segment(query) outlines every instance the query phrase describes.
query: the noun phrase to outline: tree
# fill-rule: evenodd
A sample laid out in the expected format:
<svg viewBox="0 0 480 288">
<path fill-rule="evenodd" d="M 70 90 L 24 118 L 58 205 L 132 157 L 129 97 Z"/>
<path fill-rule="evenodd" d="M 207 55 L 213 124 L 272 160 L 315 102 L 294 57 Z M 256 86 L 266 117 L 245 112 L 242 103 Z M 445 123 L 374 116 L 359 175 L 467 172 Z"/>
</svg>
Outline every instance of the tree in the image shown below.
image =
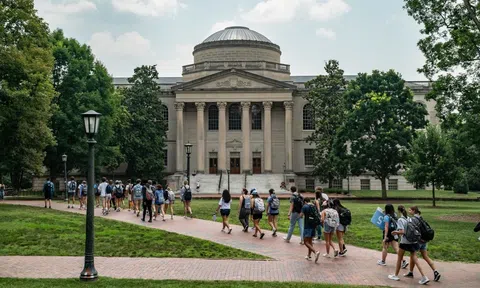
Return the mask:
<svg viewBox="0 0 480 288">
<path fill-rule="evenodd" d="M 419 185 L 432 185 L 432 194 L 433 206 L 436 207 L 435 188 L 446 183 L 452 183 L 452 178 L 455 172 L 455 167 L 451 147 L 446 134 L 438 127 L 428 125 L 425 131 L 418 131 L 418 137 L 413 141 L 408 160 L 406 164 L 407 169 L 405 175 L 406 179 L 410 182 Z"/>
<path fill-rule="evenodd" d="M 152 66 L 143 66 L 135 68 L 133 76 L 127 80 L 133 85 L 129 88 L 122 90 L 123 100 L 127 113 L 122 116 L 128 120 L 122 123 L 121 132 L 121 139 L 120 146 L 123 153 L 128 164 L 127 174 L 131 177 L 141 177 L 161 180 L 164 167 L 164 152 L 167 122 L 163 118 L 163 107 L 160 98 L 160 87 L 156 81 L 158 78 L 158 73 L 156 69 L 156 64 Z"/>
<path fill-rule="evenodd" d="M 428 113 L 422 104 L 413 102 L 413 94 L 399 74 L 391 70 L 387 72 L 381 72 L 374 70 L 371 75 L 360 73 L 356 79 L 349 82 L 345 96 L 347 106 L 350 110 L 342 126 L 339 130 L 335 146 L 343 156 L 351 162 L 352 173 L 356 175 L 367 172 L 373 172 L 376 178 L 381 181 L 382 191 L 382 198 L 387 198 L 386 181 L 391 175 L 396 175 L 407 159 L 408 149 L 415 135 L 415 130 L 425 127 L 426 122 L 425 117 Z"/>
<path fill-rule="evenodd" d="M 0 143 L 0 179 L 5 174 L 9 173 L 13 187 L 17 190 L 21 189 L 23 179 L 28 175 L 41 172 L 45 146 L 54 144 L 52 133 L 48 126 L 48 122 L 51 116 L 51 100 L 56 95 L 50 80 L 53 63 L 53 58 L 51 54 L 51 46 L 48 40 L 48 26 L 42 19 L 37 16 L 34 7 L 33 0 L 1 0 L 0 5 Z"/>
<path fill-rule="evenodd" d="M 96 60 L 89 47 L 85 44 L 81 45 L 78 41 L 72 38 L 66 38 L 61 30 L 57 30 L 51 33 L 50 38 L 53 48 L 53 54 L 55 58 L 55 64 L 53 68 L 53 82 L 57 95 L 53 100 L 54 113 L 51 122 L 51 127 L 58 144 L 47 147 L 45 165 L 49 168 L 50 176 L 54 178 L 63 171 L 63 164 L 60 157 L 64 153 L 68 155 L 67 170 L 76 168 L 82 171 L 87 171 L 87 153 L 88 147 L 84 130 L 84 125 L 81 114 L 92 109 L 102 114 L 100 129 L 96 139 L 97 143 L 96 162 L 97 169 L 111 163 L 115 159 L 119 157 L 119 142 L 115 141 L 113 128 L 115 123 L 115 118 L 120 108 L 120 95 L 114 92 L 113 80 L 103 65 Z"/>
<path fill-rule="evenodd" d="M 334 178 L 345 178 L 347 173 L 345 167 L 349 167 L 335 153 L 333 146 L 334 141 L 337 135 L 338 128 L 342 125 L 346 112 L 344 98 L 344 93 L 346 86 L 346 81 L 344 77 L 344 71 L 340 69 L 338 61 L 334 60 L 330 60 L 325 65 L 326 75 L 319 75 L 314 79 L 307 82 L 305 86 L 309 91 L 305 98 L 313 108 L 314 125 L 315 129 L 313 133 L 306 138 L 307 142 L 315 144 L 314 163 L 315 167 L 313 173 L 318 177 L 320 181 L 329 183 L 330 189 Z"/>
</svg>

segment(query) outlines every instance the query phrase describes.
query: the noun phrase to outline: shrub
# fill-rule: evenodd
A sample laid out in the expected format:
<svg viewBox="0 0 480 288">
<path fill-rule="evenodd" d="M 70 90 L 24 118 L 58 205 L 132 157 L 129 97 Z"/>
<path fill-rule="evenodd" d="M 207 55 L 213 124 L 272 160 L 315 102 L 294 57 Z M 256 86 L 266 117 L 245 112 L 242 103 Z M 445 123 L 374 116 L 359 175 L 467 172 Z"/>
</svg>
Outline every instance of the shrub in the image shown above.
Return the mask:
<svg viewBox="0 0 480 288">
<path fill-rule="evenodd" d="M 333 194 L 333 193 L 340 194 L 348 194 L 348 192 L 349 191 L 338 188 L 325 188 L 324 191 L 324 193 Z"/>
<path fill-rule="evenodd" d="M 461 173 L 459 178 L 456 179 L 454 183 L 454 188 L 453 186 L 454 193 L 461 194 L 467 194 L 469 190 L 468 181 L 466 175 L 463 173 Z"/>
<path fill-rule="evenodd" d="M 472 167 L 467 173 L 469 190 L 474 191 L 480 191 L 480 167 Z"/>
</svg>

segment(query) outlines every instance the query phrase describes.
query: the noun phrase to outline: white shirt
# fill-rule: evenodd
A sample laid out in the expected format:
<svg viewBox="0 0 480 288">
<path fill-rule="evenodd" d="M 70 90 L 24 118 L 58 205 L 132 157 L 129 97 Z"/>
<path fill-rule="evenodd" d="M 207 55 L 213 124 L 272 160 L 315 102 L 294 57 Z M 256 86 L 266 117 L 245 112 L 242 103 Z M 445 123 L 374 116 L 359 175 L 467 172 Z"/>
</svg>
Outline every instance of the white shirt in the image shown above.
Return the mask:
<svg viewBox="0 0 480 288">
<path fill-rule="evenodd" d="M 221 198 L 218 205 L 220 206 L 220 209 L 225 209 L 230 210 L 231 208 L 231 204 L 232 200 L 229 201 L 231 202 L 225 203 L 223 199 L 224 198 Z"/>
<path fill-rule="evenodd" d="M 98 187 L 98 188 L 100 191 L 101 197 L 105 197 L 106 195 L 106 189 L 108 185 L 106 182 L 102 182 Z"/>
</svg>

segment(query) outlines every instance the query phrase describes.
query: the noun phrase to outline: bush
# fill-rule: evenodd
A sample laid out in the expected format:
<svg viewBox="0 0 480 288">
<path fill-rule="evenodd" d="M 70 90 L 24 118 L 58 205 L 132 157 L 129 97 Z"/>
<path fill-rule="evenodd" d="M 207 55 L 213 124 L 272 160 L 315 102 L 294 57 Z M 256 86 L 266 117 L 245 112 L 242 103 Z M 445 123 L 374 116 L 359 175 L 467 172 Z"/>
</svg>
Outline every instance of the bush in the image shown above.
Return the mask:
<svg viewBox="0 0 480 288">
<path fill-rule="evenodd" d="M 467 173 L 469 190 L 474 191 L 480 191 L 480 167 L 472 167 Z"/>
<path fill-rule="evenodd" d="M 467 194 L 469 190 L 468 181 L 466 176 L 463 172 L 460 177 L 455 180 L 453 189 L 454 191 L 454 193 L 461 194 Z"/>
<path fill-rule="evenodd" d="M 338 188 L 325 188 L 324 191 L 324 193 L 331 194 L 335 193 L 338 194 L 348 194 L 348 192 L 349 191 Z"/>
</svg>

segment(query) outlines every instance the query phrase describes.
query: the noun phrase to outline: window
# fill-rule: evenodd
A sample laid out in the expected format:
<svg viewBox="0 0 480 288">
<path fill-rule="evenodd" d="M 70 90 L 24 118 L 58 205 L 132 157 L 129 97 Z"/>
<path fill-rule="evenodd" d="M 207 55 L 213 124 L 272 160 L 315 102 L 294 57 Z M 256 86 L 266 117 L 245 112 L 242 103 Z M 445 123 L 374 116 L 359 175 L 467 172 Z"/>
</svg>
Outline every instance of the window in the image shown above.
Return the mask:
<svg viewBox="0 0 480 288">
<path fill-rule="evenodd" d="M 304 158 L 305 166 L 313 166 L 314 164 L 314 149 L 305 149 L 304 152 Z"/>
<path fill-rule="evenodd" d="M 363 190 L 370 190 L 370 179 L 360 179 L 360 189 Z"/>
<path fill-rule="evenodd" d="M 218 107 L 215 105 L 210 105 L 208 109 L 208 129 L 211 130 L 218 130 L 218 129 L 219 123 L 218 125 L 219 118 L 219 114 Z"/>
<path fill-rule="evenodd" d="M 168 108 L 166 105 L 162 104 L 160 109 L 161 111 L 162 122 L 165 126 L 165 130 L 168 131 L 168 120 L 169 115 Z"/>
<path fill-rule="evenodd" d="M 168 150 L 165 149 L 164 152 L 164 166 L 167 167 L 168 165 Z"/>
<path fill-rule="evenodd" d="M 314 111 L 312 105 L 308 104 L 306 104 L 303 108 L 303 130 L 314 130 L 315 128 L 314 115 Z"/>
<path fill-rule="evenodd" d="M 332 188 L 337 189 L 342 189 L 343 187 L 342 179 L 333 179 L 332 184 Z"/>
<path fill-rule="evenodd" d="M 241 108 L 239 104 L 232 104 L 229 108 L 229 130 L 240 130 L 242 129 L 241 120 Z"/>
<path fill-rule="evenodd" d="M 308 191 L 314 191 L 315 189 L 315 179 L 307 178 L 305 181 L 305 189 Z"/>
<path fill-rule="evenodd" d="M 398 190 L 398 179 L 389 179 L 388 182 L 388 190 Z"/>
<path fill-rule="evenodd" d="M 262 112 L 260 106 L 256 104 L 255 103 L 252 107 L 252 112 L 251 110 L 252 116 L 252 130 L 261 130 L 262 128 Z"/>
</svg>

